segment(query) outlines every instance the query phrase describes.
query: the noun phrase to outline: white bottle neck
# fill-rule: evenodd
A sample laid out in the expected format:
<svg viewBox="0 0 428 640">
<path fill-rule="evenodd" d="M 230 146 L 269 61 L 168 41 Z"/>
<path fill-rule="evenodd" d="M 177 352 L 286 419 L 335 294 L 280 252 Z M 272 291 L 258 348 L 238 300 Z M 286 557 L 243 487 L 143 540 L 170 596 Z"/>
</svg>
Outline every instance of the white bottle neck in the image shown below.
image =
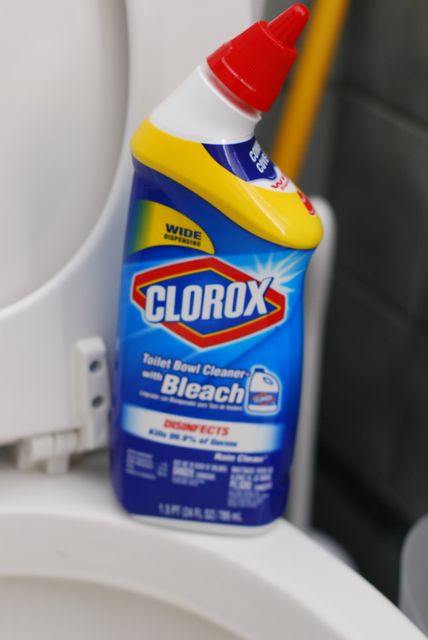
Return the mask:
<svg viewBox="0 0 428 640">
<path fill-rule="evenodd" d="M 207 66 L 200 66 L 168 97 L 151 114 L 150 119 L 154 126 L 176 137 L 188 140 L 214 144 L 228 144 L 240 142 L 247 140 L 253 136 L 255 127 L 261 117 L 260 112 L 248 106 L 237 98 L 215 78 Z"/>
</svg>

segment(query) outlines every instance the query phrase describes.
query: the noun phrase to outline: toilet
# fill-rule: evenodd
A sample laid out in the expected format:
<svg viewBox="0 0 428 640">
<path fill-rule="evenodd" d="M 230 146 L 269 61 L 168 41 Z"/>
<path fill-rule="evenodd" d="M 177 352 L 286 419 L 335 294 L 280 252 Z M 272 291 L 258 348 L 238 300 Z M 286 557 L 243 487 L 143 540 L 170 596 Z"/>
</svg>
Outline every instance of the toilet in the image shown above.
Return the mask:
<svg viewBox="0 0 428 640">
<path fill-rule="evenodd" d="M 255 537 L 225 537 L 160 529 L 133 521 L 117 505 L 110 486 L 106 449 L 110 406 L 110 375 L 114 350 L 115 310 L 131 168 L 127 141 L 138 123 L 208 52 L 251 22 L 263 5 L 253 1 L 135 0 L 18 0 L 4 5 L 0 27 L 0 76 L 2 80 L 2 119 L 0 126 L 0 396 L 0 606 L 2 637 L 15 640 L 83 639 L 205 639 L 380 640 L 417 640 L 424 637 L 394 606 L 352 570 L 287 521 L 278 522 L 268 534 Z M 327 203 L 316 201 L 329 233 L 319 263 L 329 275 L 334 222 Z M 296 461 L 298 478 L 312 450 L 313 432 L 307 431 Z M 317 291 L 321 268 L 311 270 L 309 291 Z M 310 292 L 313 308 L 322 315 L 325 304 Z M 309 423 L 314 403 L 304 399 Z M 309 377 L 306 385 L 316 394 L 316 379 Z M 293 507 L 301 520 L 305 509 Z M 320 347 L 311 346 L 315 358 Z"/>
<path fill-rule="evenodd" d="M 165 640 L 237 640 L 380 640 L 416 640 L 424 637 L 396 608 L 358 575 L 284 520 L 267 534 L 255 537 L 231 537 L 189 533 L 141 524 L 124 515 L 115 502 L 109 486 L 105 454 L 92 454 L 65 475 L 53 478 L 41 473 L 23 473 L 3 464 L 0 488 L 0 609 L 2 621 L 2 637 L 15 639 L 112 640 L 119 638 Z"/>
</svg>

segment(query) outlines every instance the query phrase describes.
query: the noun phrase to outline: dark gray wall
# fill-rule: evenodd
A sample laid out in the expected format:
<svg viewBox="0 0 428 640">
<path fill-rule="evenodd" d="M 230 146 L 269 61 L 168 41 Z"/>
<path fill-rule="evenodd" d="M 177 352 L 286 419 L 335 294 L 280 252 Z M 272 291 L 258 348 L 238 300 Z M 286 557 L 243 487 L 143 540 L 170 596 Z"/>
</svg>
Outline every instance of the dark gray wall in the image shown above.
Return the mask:
<svg viewBox="0 0 428 640">
<path fill-rule="evenodd" d="M 428 4 L 427 0 L 358 0 L 353 2 L 348 22 L 341 80 L 337 92 L 337 115 L 329 180 L 326 192 L 337 213 L 339 235 L 337 265 L 326 342 L 321 426 L 320 486 L 317 516 L 322 524 L 342 537 L 368 576 L 392 597 L 396 591 L 398 551 L 404 532 L 413 521 L 428 510 L 428 182 L 426 178 L 428 166 Z M 343 512 L 334 514 L 331 505 L 342 500 L 347 506 Z M 346 473 L 347 485 L 339 483 Z"/>
<path fill-rule="evenodd" d="M 324 365 L 317 488 L 315 504 L 315 524 L 339 539 L 352 553 L 363 573 L 389 596 L 396 597 L 399 551 L 406 529 L 428 509 L 428 89 L 428 0 L 353 0 L 345 33 L 318 121 L 301 182 L 306 191 L 324 194 L 336 210 L 338 226 L 338 252 L 327 331 Z M 262 138 L 268 146 L 275 129 L 275 112 L 261 131 Z M 270 15 L 283 8 L 269 1 L 267 10 Z"/>
</svg>

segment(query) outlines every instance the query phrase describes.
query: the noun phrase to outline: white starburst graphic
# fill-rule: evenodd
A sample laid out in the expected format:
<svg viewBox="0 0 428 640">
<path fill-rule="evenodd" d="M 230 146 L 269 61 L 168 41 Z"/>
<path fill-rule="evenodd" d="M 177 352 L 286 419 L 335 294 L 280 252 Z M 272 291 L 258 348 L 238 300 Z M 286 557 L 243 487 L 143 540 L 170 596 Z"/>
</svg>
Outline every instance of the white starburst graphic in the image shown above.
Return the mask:
<svg viewBox="0 0 428 640">
<path fill-rule="evenodd" d="M 296 278 L 305 272 L 308 261 L 308 256 L 306 252 L 296 251 L 290 252 L 284 259 L 277 261 L 271 254 L 266 262 L 262 263 L 258 257 L 255 258 L 256 268 L 255 266 L 254 275 L 261 280 L 269 277 L 273 278 L 271 286 L 276 289 L 281 289 L 284 293 L 289 294 L 295 291 L 295 287 L 290 286 Z"/>
</svg>

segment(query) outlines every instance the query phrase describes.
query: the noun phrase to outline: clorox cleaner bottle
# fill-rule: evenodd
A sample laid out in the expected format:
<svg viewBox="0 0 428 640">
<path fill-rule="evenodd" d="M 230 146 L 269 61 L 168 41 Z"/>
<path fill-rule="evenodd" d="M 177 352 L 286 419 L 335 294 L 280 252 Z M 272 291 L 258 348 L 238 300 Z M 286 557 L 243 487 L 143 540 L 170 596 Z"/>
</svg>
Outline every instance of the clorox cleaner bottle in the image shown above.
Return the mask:
<svg viewBox="0 0 428 640">
<path fill-rule="evenodd" d="M 167 98 L 138 129 L 132 140 L 135 175 L 131 197 L 122 276 L 114 407 L 112 423 L 112 472 L 116 494 L 127 512 L 152 522 L 173 526 L 234 533 L 259 532 L 282 515 L 286 501 L 300 396 L 303 334 L 302 295 L 306 267 L 322 235 L 321 222 L 309 201 L 265 154 L 253 134 L 261 112 L 269 110 L 298 54 L 294 46 L 307 20 L 309 11 L 302 5 L 294 5 L 271 22 L 260 21 L 218 49 Z"/>
</svg>

